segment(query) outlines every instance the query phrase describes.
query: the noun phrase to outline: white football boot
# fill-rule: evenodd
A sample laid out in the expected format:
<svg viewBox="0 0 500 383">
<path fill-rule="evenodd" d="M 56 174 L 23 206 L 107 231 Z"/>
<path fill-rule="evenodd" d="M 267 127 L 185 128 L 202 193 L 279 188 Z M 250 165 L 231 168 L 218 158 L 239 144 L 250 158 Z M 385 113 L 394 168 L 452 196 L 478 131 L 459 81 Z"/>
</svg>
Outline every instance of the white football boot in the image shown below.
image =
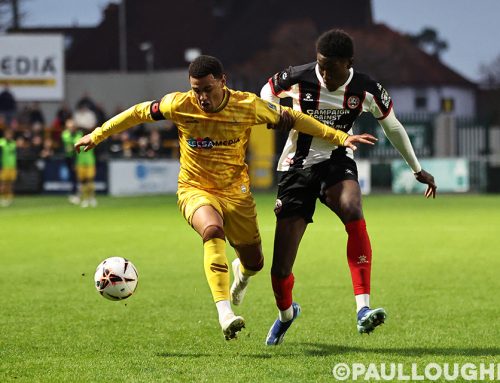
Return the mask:
<svg viewBox="0 0 500 383">
<path fill-rule="evenodd" d="M 240 265 L 241 263 L 239 258 L 236 258 L 232 263 L 233 274 L 234 280 L 233 278 L 233 283 L 230 290 L 232 304 L 237 305 L 241 304 L 245 295 L 248 284 L 249 279 L 247 278 L 245 282 L 240 278 L 241 274 Z"/>
<path fill-rule="evenodd" d="M 237 338 L 237 333 L 242 330 L 245 326 L 245 322 L 243 317 L 237 316 L 233 313 L 229 313 L 226 317 L 220 324 L 223 332 L 223 334 L 226 340 L 229 340 Z"/>
</svg>

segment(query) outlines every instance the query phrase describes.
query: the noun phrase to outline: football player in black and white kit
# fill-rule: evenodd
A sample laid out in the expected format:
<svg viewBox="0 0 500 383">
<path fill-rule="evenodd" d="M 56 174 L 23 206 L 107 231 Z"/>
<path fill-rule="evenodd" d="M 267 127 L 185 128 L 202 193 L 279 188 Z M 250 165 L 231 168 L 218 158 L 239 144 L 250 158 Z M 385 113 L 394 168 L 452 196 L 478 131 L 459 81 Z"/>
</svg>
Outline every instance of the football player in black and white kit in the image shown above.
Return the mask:
<svg viewBox="0 0 500 383">
<path fill-rule="evenodd" d="M 349 149 L 333 146 L 324 141 L 291 129 L 278 165 L 278 171 L 282 172 L 279 185 L 275 211 L 277 218 L 271 274 L 274 293 L 279 311 L 279 316 L 270 329 L 266 341 L 268 345 L 280 345 L 287 330 L 300 312 L 300 306 L 291 300 L 294 281 L 292 269 L 301 239 L 313 216 L 317 198 L 337 215 L 343 223 L 348 234 L 347 247 L 347 257 L 352 279 L 357 309 L 357 328 L 360 333 L 369 333 L 386 320 L 386 313 L 383 308 L 371 309 L 369 300 L 372 253 L 362 209 L 361 194 L 353 152 Z M 383 86 L 368 76 L 353 69 L 353 42 L 350 36 L 342 30 L 330 30 L 321 35 L 316 43 L 317 61 L 304 65 L 292 67 L 275 74 L 261 90 L 261 98 L 278 103 L 280 98 L 292 97 L 294 109 L 304 112 L 326 124 L 352 134 L 352 127 L 357 117 L 364 112 L 370 112 L 379 122 L 389 140 L 400 153 L 414 173 L 417 180 L 427 185 L 425 197 L 436 196 L 436 186 L 433 176 L 421 168 L 405 130 L 395 115 L 391 98 Z M 283 117 L 278 128 L 290 129 Z"/>
</svg>

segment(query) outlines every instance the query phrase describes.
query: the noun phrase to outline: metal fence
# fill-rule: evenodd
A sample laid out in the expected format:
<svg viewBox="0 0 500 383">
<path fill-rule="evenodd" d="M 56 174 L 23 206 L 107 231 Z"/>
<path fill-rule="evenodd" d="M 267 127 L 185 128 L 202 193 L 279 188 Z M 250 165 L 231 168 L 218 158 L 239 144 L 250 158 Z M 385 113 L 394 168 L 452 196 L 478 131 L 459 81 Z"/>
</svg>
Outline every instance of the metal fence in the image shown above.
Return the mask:
<svg viewBox="0 0 500 383">
<path fill-rule="evenodd" d="M 460 118 L 448 116 L 447 127 L 440 126 L 441 122 L 437 114 L 417 113 L 415 114 L 399 114 L 398 118 L 405 128 L 409 136 L 416 154 L 419 159 L 434 157 L 460 157 L 467 158 L 469 162 L 470 186 L 472 191 L 481 192 L 491 190 L 492 184 L 496 182 L 492 177 L 495 172 L 494 164 L 489 163 L 492 153 L 491 142 L 490 125 L 486 122 L 468 118 Z M 361 146 L 357 156 L 371 160 L 373 171 L 372 181 L 374 186 L 383 188 L 390 186 L 390 162 L 394 159 L 400 158 L 400 154 L 392 146 L 384 134 L 376 119 L 370 115 L 364 114 L 358 118 L 356 132 L 365 132 L 375 135 L 379 140 L 375 147 Z M 447 130 L 439 136 L 438 129 Z"/>
</svg>

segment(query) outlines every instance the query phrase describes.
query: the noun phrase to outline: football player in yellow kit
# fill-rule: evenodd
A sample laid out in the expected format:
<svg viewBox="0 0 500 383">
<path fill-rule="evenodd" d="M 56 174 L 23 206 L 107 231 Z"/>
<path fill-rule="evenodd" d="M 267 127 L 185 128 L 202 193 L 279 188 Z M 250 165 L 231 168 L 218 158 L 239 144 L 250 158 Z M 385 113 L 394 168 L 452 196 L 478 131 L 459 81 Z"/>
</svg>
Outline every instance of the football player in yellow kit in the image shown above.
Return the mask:
<svg viewBox="0 0 500 383">
<path fill-rule="evenodd" d="M 190 91 L 166 94 L 161 100 L 144 102 L 134 106 L 112 118 L 78 141 L 75 145 L 76 150 L 90 150 L 106 138 L 140 123 L 166 119 L 173 121 L 178 126 L 180 150 L 180 171 L 178 179 L 178 205 L 186 220 L 202 238 L 204 250 L 204 269 L 219 316 L 219 321 L 226 340 L 233 339 L 245 325 L 244 319 L 234 314 L 230 303 L 239 304 L 243 298 L 249 278 L 263 268 L 263 258 L 254 200 L 249 187 L 248 167 L 244 160 L 251 127 L 264 124 L 277 125 L 285 108 L 263 100 L 251 93 L 232 90 L 226 87 L 226 79 L 221 62 L 216 57 L 201 55 L 189 65 Z M 329 127 L 302 113 L 287 108 L 288 112 L 284 118 L 294 118 L 294 127 L 297 131 L 321 137 L 330 142 L 355 149 L 354 143 L 373 144 L 376 139 L 369 134 L 351 135 Z M 226 254 L 226 238 L 239 257 L 233 263 L 234 282 L 230 290 L 229 266 Z"/>
</svg>

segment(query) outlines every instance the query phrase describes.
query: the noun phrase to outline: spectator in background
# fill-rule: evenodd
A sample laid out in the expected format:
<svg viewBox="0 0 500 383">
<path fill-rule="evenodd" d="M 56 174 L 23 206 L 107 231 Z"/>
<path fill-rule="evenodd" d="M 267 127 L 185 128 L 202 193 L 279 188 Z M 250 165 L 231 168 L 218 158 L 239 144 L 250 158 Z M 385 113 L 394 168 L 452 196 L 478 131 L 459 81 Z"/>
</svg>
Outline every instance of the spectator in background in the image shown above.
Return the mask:
<svg viewBox="0 0 500 383">
<path fill-rule="evenodd" d="M 4 115 L 0 114 L 0 138 L 4 136 L 4 133 L 3 133 L 7 128 L 7 124 L 6 119 Z"/>
<path fill-rule="evenodd" d="M 11 205 L 13 201 L 14 193 L 13 185 L 17 177 L 17 153 L 16 142 L 14 139 L 14 132 L 10 129 L 6 129 L 4 138 L 0 138 L 0 157 L 2 165 L 0 172 L 0 207 L 6 207 Z"/>
<path fill-rule="evenodd" d="M 10 90 L 8 84 L 6 83 L 2 92 L 0 92 L 0 115 L 4 116 L 6 121 L 6 125 L 10 127 L 12 120 L 16 117 L 17 107 L 17 102 L 14 96 Z"/>
<path fill-rule="evenodd" d="M 21 128 L 21 130 L 25 130 L 29 129 L 30 123 L 30 117 L 31 109 L 29 105 L 23 105 L 16 113 L 16 121 L 19 125 Z"/>
<path fill-rule="evenodd" d="M 39 102 L 36 102 L 30 107 L 29 112 L 29 124 L 31 125 L 36 124 L 40 124 L 45 127 L 45 118 L 41 109 L 40 110 L 40 106 Z"/>
<path fill-rule="evenodd" d="M 155 158 L 166 157 L 167 153 L 165 148 L 164 148 L 160 132 L 156 129 L 152 129 L 150 133 L 149 140 L 150 150 L 152 154 L 152 157 Z"/>
<path fill-rule="evenodd" d="M 71 109 L 67 103 L 63 103 L 59 108 L 56 113 L 56 116 L 53 122 L 53 126 L 57 126 L 56 125 L 61 127 L 61 130 L 63 130 L 67 119 L 69 119 L 72 117 L 72 113 Z"/>
<path fill-rule="evenodd" d="M 83 109 L 85 108 L 91 110 L 95 112 L 96 108 L 96 104 L 95 103 L 89 95 L 88 92 L 85 92 L 82 97 L 77 103 L 76 105 L 76 109 Z"/>
<path fill-rule="evenodd" d="M 130 136 L 128 132 L 121 132 L 119 136 L 121 144 L 121 156 L 124 158 L 132 158 L 133 156 L 133 150 L 134 144 L 130 138 Z"/>
<path fill-rule="evenodd" d="M 82 129 L 86 131 L 93 130 L 97 125 L 97 118 L 95 112 L 86 105 L 80 105 L 73 114 L 73 119 L 77 129 Z"/>
<path fill-rule="evenodd" d="M 17 156 L 23 158 L 29 158 L 32 154 L 31 155 L 30 145 L 30 141 L 28 141 L 24 135 L 16 135 L 15 141 L 16 141 L 17 152 Z"/>
<path fill-rule="evenodd" d="M 37 158 L 39 158 L 44 146 L 44 141 L 42 136 L 38 134 L 37 134 L 32 137 L 31 141 L 31 145 L 30 149 L 33 156 Z"/>
<path fill-rule="evenodd" d="M 43 140 L 43 146 L 39 156 L 42 159 L 46 159 L 52 157 L 54 154 L 53 144 L 53 140 L 50 138 L 45 138 L 47 139 Z"/>
<path fill-rule="evenodd" d="M 58 142 L 62 141 L 62 132 L 65 128 L 66 121 L 72 117 L 72 111 L 67 103 L 63 103 L 57 111 L 56 116 L 52 123 L 52 140 Z"/>
<path fill-rule="evenodd" d="M 162 132 L 162 146 L 165 151 L 167 156 L 171 158 L 179 158 L 179 149 L 178 130 L 176 125 L 170 121 L 166 121 L 165 128 Z"/>
<path fill-rule="evenodd" d="M 75 157 L 76 155 L 73 149 L 73 145 L 79 139 L 74 121 L 70 118 L 65 121 L 65 130 L 63 131 L 61 136 L 63 145 L 65 160 L 66 165 L 69 173 L 69 178 L 71 183 L 71 187 L 70 194 L 68 197 L 69 201 L 73 204 L 80 204 L 80 199 L 78 191 L 77 184 L 75 165 Z"/>
<path fill-rule="evenodd" d="M 96 104 L 95 107 L 94 114 L 95 112 L 97 122 L 97 126 L 101 126 L 107 119 L 106 112 L 105 114 L 104 108 L 102 104 Z"/>
<path fill-rule="evenodd" d="M 146 136 L 141 136 L 137 141 L 137 146 L 135 151 L 136 155 L 140 158 L 154 158 L 155 154 L 151 149 L 148 137 Z"/>
</svg>

